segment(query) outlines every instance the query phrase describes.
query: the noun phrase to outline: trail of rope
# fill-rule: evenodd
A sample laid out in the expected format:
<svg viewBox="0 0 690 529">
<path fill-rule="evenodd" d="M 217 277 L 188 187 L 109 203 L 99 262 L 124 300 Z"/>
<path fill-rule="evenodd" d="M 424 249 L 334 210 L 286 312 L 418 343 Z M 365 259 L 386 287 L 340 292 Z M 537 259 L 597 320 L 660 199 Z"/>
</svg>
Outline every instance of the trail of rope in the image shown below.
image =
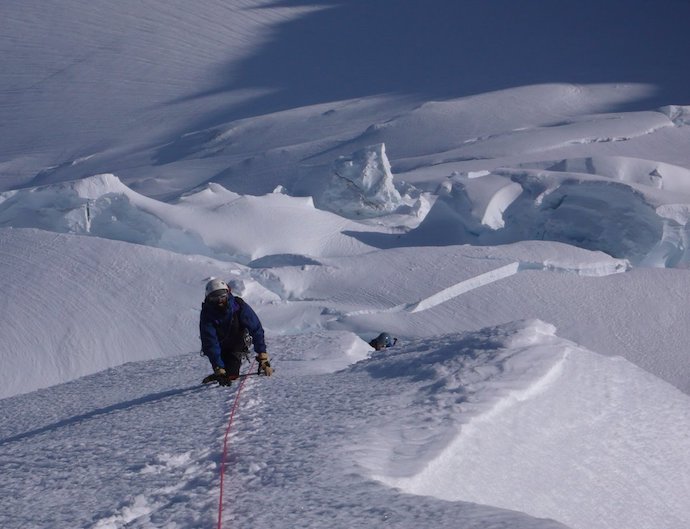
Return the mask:
<svg viewBox="0 0 690 529">
<path fill-rule="evenodd" d="M 224 492 L 224 478 L 226 463 L 229 441 L 228 441 L 230 432 L 232 428 L 235 414 L 237 410 L 241 393 L 246 382 L 249 377 L 247 376 L 242 376 L 231 410 L 230 415 L 224 436 L 222 456 L 221 455 L 220 476 L 220 485 L 218 511 L 217 529 L 222 529 L 223 500 Z M 252 362 L 249 372 L 250 374 L 253 370 L 256 362 Z"/>
</svg>

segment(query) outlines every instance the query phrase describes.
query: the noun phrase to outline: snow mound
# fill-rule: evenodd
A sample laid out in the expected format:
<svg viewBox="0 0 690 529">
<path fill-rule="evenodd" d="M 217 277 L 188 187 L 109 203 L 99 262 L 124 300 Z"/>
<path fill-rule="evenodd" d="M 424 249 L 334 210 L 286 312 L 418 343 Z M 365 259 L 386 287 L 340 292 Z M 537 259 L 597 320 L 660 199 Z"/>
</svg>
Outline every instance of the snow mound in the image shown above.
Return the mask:
<svg viewBox="0 0 690 529">
<path fill-rule="evenodd" d="M 223 263 L 200 257 L 184 256 L 149 247 L 96 238 L 52 233 L 42 230 L 2 228 L 0 234 L 3 302 L 8 308 L 0 319 L 0 355 L 4 367 L 0 374 L 0 398 L 26 392 L 56 384 L 128 362 L 199 351 L 198 312 L 203 296 L 204 277 L 213 276 L 248 279 L 248 271 L 236 263 Z M 252 282 L 252 290 L 248 298 L 252 302 L 265 298 L 266 292 Z"/>
<path fill-rule="evenodd" d="M 293 197 L 280 193 L 270 193 L 261 197 L 238 195 L 217 184 L 210 184 L 202 190 L 183 196 L 175 203 L 168 203 L 145 197 L 126 186 L 113 174 L 104 174 L 76 181 L 0 193 L 0 227 L 25 227 L 65 233 L 89 235 L 156 247 L 184 254 L 195 254 L 244 263 L 270 255 L 299 255 L 304 262 L 325 255 L 347 255 L 369 251 L 370 247 L 343 233 L 348 230 L 371 231 L 377 228 L 364 226 L 328 212 L 315 208 L 311 197 Z"/>
<path fill-rule="evenodd" d="M 333 164 L 331 181 L 316 201 L 318 207 L 332 211 L 351 218 L 377 217 L 396 212 L 414 215 L 418 215 L 423 205 L 419 192 L 411 186 L 395 185 L 390 163 L 386 154 L 385 145 L 381 143 L 357 151 L 351 155 L 338 158 Z"/>
<path fill-rule="evenodd" d="M 281 369 L 288 369 L 302 375 L 307 374 L 330 373 L 346 368 L 356 362 L 367 358 L 372 351 L 371 347 L 354 333 L 345 331 L 329 331 L 319 330 L 314 332 L 294 335 L 282 338 L 283 348 L 280 353 L 280 361 Z"/>
<path fill-rule="evenodd" d="M 385 351 L 350 369 L 370 374 L 376 384 L 393 384 L 400 404 L 378 420 L 356 441 L 355 458 L 378 480 L 408 493 L 432 496 L 450 501 L 467 501 L 520 511 L 538 517 L 549 517 L 576 529 L 686 527 L 690 519 L 689 493 L 690 454 L 686 449 L 690 418 L 688 396 L 619 357 L 603 357 L 556 336 L 554 327 L 535 319 L 486 329 L 476 332 L 407 344 L 398 350 Z"/>
</svg>

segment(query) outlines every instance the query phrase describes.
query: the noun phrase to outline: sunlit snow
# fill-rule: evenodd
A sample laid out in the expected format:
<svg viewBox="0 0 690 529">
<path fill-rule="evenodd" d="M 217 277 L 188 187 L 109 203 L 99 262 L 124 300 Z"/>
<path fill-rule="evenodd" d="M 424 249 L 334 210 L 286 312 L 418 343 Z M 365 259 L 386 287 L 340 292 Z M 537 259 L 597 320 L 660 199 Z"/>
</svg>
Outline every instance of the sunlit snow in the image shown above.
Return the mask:
<svg viewBox="0 0 690 529">
<path fill-rule="evenodd" d="M 66 1 L 54 4 L 2 1 L 0 60 L 0 528 L 118 529 L 241 527 L 263 528 L 686 529 L 690 526 L 690 275 L 690 105 L 687 99 L 690 5 L 671 1 L 549 2 L 396 2 L 231 0 L 124 2 Z M 222 518 L 217 519 L 223 437 L 238 387 L 201 386 L 210 364 L 199 353 L 198 321 L 205 281 L 220 276 L 257 311 L 264 325 L 275 375 L 246 378 L 229 441 Z M 376 353 L 367 343 L 384 330 L 399 340 L 394 347 Z"/>
</svg>

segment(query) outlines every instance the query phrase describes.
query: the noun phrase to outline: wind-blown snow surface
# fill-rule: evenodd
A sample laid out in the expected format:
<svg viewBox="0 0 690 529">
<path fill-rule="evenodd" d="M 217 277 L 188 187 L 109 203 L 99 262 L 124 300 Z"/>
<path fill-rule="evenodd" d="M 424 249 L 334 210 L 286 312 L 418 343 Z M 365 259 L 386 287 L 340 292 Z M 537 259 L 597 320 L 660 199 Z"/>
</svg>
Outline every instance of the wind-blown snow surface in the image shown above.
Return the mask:
<svg viewBox="0 0 690 529">
<path fill-rule="evenodd" d="M 428 340 L 416 340 L 336 372 L 332 371 L 367 354 L 365 345 L 352 333 L 318 333 L 274 340 L 277 373 L 274 379 L 251 378 L 243 391 L 240 410 L 231 438 L 226 485 L 225 524 L 273 527 L 368 527 L 384 524 L 392 526 L 557 528 L 564 525 L 536 518 L 551 517 L 574 527 L 681 528 L 687 523 L 690 459 L 686 446 L 690 418 L 689 397 L 622 359 L 602 357 L 555 336 L 550 325 L 532 321 Z M 218 446 L 235 389 L 201 387 L 193 383 L 206 372 L 197 358 L 187 354 L 155 362 L 133 363 L 51 388 L 1 401 L 3 482 L 11 489 L 0 518 L 3 527 L 207 527 L 213 525 L 217 498 Z M 519 510 L 533 517 L 502 509 Z"/>
<path fill-rule="evenodd" d="M 223 526 L 298 527 L 685 529 L 690 526 L 690 402 L 689 324 L 690 106 L 687 100 L 690 5 L 678 2 L 470 2 L 324 1 L 315 6 L 299 1 L 110 2 L 70 0 L 53 7 L 31 0 L 3 2 L 0 20 L 0 438 L 1 528 L 200 528 L 216 525 L 222 437 L 236 389 L 199 386 L 210 365 L 198 352 L 198 317 L 205 280 L 221 276 L 260 313 L 276 373 L 272 379 L 250 377 L 242 394 L 229 449 Z M 400 339 L 396 347 L 374 354 L 366 342 L 384 329 Z"/>
</svg>

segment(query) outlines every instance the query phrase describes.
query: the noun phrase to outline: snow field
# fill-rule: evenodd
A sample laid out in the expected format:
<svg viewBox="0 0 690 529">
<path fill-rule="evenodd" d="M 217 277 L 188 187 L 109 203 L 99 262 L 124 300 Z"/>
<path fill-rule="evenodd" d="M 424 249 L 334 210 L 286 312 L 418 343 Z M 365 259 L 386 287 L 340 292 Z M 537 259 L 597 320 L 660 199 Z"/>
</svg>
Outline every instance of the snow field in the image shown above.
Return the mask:
<svg viewBox="0 0 690 529">
<path fill-rule="evenodd" d="M 623 519 L 638 527 L 682 527 L 690 518 L 686 502 L 690 462 L 684 450 L 690 419 L 687 396 L 622 359 L 602 357 L 556 336 L 553 326 L 533 320 L 456 335 L 408 342 L 388 351 L 370 354 L 354 334 L 327 331 L 273 339 L 275 377 L 247 380 L 230 440 L 226 482 L 225 523 L 271 527 L 278 512 L 286 525 L 312 527 L 327 519 L 333 527 L 369 527 L 372 523 L 407 524 L 416 519 L 442 527 L 487 527 L 488 520 L 516 527 L 560 527 L 552 518 L 572 527 L 614 527 Z M 196 384 L 208 370 L 207 360 L 190 353 L 158 360 L 132 363 L 34 393 L 3 399 L 2 462 L 4 478 L 18 494 L 8 502 L 2 525 L 10 528 L 31 519 L 27 527 L 42 527 L 47 523 L 94 528 L 204 527 L 212 523 L 217 503 L 217 474 L 223 434 L 235 388 L 202 387 Z M 262 490 L 262 510 L 254 502 L 256 489 Z M 660 502 L 651 491 L 662 491 Z M 185 428 L 170 427 L 182 420 Z"/>
<path fill-rule="evenodd" d="M 17 491 L 0 516 L 3 527 L 42 527 L 48 524 L 99 529 L 170 527 L 205 527 L 214 523 L 217 503 L 217 477 L 222 438 L 235 388 L 201 387 L 188 381 L 199 380 L 207 371 L 206 360 L 190 354 L 160 360 L 134 363 L 27 395 L 3 399 L 2 461 L 4 479 Z M 292 360 L 277 361 L 275 378 L 247 380 L 230 440 L 226 479 L 225 523 L 272 527 L 279 512 L 282 522 L 294 526 L 317 526 L 326 518 L 333 527 L 366 527 L 380 522 L 397 523 L 412 518 L 429 520 L 441 527 L 451 527 L 460 520 L 469 527 L 485 527 L 485 517 L 496 518 L 517 527 L 560 527 L 552 522 L 539 522 L 520 514 L 468 504 L 440 502 L 430 498 L 409 504 L 406 497 L 365 477 L 342 457 L 344 435 L 358 432 L 350 421 L 364 419 L 376 401 L 385 404 L 386 396 L 373 384 L 376 400 L 366 392 L 358 392 L 345 373 L 329 375 L 323 369 L 333 368 L 332 359 L 303 359 L 301 350 L 314 350 L 334 336 L 327 333 L 277 340 L 276 349 Z M 31 413 L 32 423 L 23 422 L 38 401 L 43 404 Z M 261 508 L 257 508 L 255 490 L 261 489 Z M 348 343 L 346 332 L 336 342 Z"/>
<path fill-rule="evenodd" d="M 192 354 L 163 361 L 133 363 L 32 394 L 2 400 L 3 416 L 2 453 L 3 479 L 20 494 L 5 498 L 1 522 L 3 527 L 77 527 L 105 529 L 128 527 L 171 527 L 172 521 L 191 527 L 209 526 L 213 521 L 215 480 L 218 440 L 213 427 L 224 412 L 224 402 L 208 397 L 207 389 L 189 381 L 202 377 L 207 370 Z M 16 421 L 32 407 L 32 425 Z M 198 510 L 190 511 L 185 507 L 188 501 L 198 505 Z M 185 427 L 172 427 L 182 418 Z"/>
<path fill-rule="evenodd" d="M 690 210 L 690 107 L 685 103 L 688 6 L 667 2 L 504 3 L 498 11 L 477 3 L 326 2 L 318 6 L 263 0 L 118 2 L 66 0 L 59 5 L 4 1 L 0 23 L 0 420 L 1 528 L 13 529 L 56 527 L 94 529 L 207 528 L 216 522 L 219 453 L 235 388 L 201 388 L 209 363 L 198 355 L 198 312 L 205 280 L 221 276 L 256 309 L 264 322 L 276 377 L 248 380 L 231 440 L 225 526 L 370 528 L 374 526 L 456 528 L 686 529 L 690 524 L 687 442 L 690 369 L 688 218 Z M 384 329 L 400 339 L 396 348 L 373 355 L 366 342 Z"/>
<path fill-rule="evenodd" d="M 517 313 L 553 322 L 560 335 L 602 353 L 622 356 L 686 391 L 689 377 L 683 344 L 690 340 L 683 322 L 690 318 L 684 304 L 667 303 L 687 296 L 683 270 L 627 269 L 626 261 L 553 243 L 526 242 L 500 247 L 404 248 L 370 252 L 360 256 L 304 261 L 296 256 L 263 260 L 263 268 L 251 268 L 198 256 L 187 256 L 115 241 L 21 229 L 2 229 L 3 250 L 0 254 L 6 274 L 5 304 L 13 308 L 0 323 L 7 366 L 2 386 L 6 396 L 71 379 L 132 360 L 157 358 L 198 350 L 199 291 L 208 276 L 224 277 L 259 311 L 270 334 L 288 334 L 325 328 L 355 331 L 366 341 L 385 329 L 403 339 L 449 333 L 512 321 Z M 488 284 L 479 280 L 505 267 L 512 272 L 517 261 L 519 272 Z M 421 300 L 435 300 L 432 309 L 414 312 L 399 309 L 412 306 Z M 636 307 L 646 324 L 640 325 L 621 306 Z M 33 266 L 28 276 L 26 263 L 38 259 L 46 266 Z M 53 319 L 60 313 L 73 314 L 65 321 Z"/>
</svg>

